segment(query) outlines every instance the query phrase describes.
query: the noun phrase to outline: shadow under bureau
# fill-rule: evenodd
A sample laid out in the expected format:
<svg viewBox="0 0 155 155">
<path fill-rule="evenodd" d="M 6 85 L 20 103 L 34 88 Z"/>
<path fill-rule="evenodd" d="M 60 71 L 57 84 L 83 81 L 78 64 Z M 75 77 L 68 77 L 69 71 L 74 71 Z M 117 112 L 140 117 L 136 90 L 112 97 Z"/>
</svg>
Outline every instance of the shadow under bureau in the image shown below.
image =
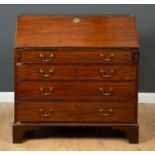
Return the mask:
<svg viewBox="0 0 155 155">
<path fill-rule="evenodd" d="M 138 69 L 139 47 L 134 16 L 71 16 L 23 15 L 18 17 L 14 50 L 15 82 L 15 120 L 13 126 L 13 142 L 18 143 L 22 142 L 24 133 L 30 130 L 35 130 L 41 127 L 48 126 L 80 126 L 101 127 L 108 126 L 126 133 L 130 143 L 138 143 L 137 102 L 138 80 Z"/>
</svg>

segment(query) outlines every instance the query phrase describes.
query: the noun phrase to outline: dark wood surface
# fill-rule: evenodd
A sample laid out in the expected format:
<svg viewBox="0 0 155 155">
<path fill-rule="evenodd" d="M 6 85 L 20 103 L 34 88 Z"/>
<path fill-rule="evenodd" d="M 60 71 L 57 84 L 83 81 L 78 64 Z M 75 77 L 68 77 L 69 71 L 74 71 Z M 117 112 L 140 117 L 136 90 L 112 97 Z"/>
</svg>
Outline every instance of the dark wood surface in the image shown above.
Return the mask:
<svg viewBox="0 0 155 155">
<path fill-rule="evenodd" d="M 74 100 L 83 101 L 103 101 L 108 99 L 111 100 L 121 100 L 126 99 L 131 100 L 136 97 L 136 91 L 135 82 L 128 83 L 124 82 L 120 83 L 108 82 L 79 82 L 73 81 L 75 82 L 19 82 L 17 85 L 17 98 L 20 100 L 51 100 L 70 101 Z M 44 93 L 49 93 L 49 95 L 44 95 Z M 45 89 L 42 91 L 39 89 L 41 88 Z M 103 90 L 102 92 L 100 89 L 101 87 Z"/>
<path fill-rule="evenodd" d="M 109 122 L 128 122 L 132 123 L 136 120 L 135 115 L 135 104 L 132 103 L 134 102 L 125 102 L 127 103 L 121 102 L 111 102 L 107 103 L 99 102 L 90 103 L 86 102 L 79 102 L 81 103 L 75 102 L 69 102 L 71 103 L 65 102 L 18 102 L 17 105 L 17 121 L 23 122 L 24 121 L 31 122 L 46 121 L 50 122 L 51 121 L 53 122 L 58 121 L 62 122 L 63 119 L 64 123 L 66 121 L 76 121 L 82 122 L 91 121 L 96 122 L 94 121 Z"/>
<path fill-rule="evenodd" d="M 81 22 L 77 23 L 72 22 L 76 16 L 19 16 L 18 18 L 16 36 L 15 47 L 138 47 L 137 34 L 135 27 L 135 17 L 131 16 L 78 16 Z"/>
<path fill-rule="evenodd" d="M 135 24 L 135 18 L 132 16 L 82 16 L 79 23 L 73 23 L 74 16 L 20 16 L 18 19 L 15 46 L 15 75 L 15 122 L 13 126 L 13 142 L 22 142 L 24 133 L 28 130 L 34 130 L 41 126 L 95 126 L 110 126 L 115 129 L 123 130 L 128 136 L 130 143 L 138 143 L 138 126 L 137 119 L 138 79 L 139 45 L 138 46 L 137 35 Z"/>
<path fill-rule="evenodd" d="M 14 123 L 13 126 L 13 143 L 19 143 L 23 142 L 24 139 L 25 141 L 27 131 L 29 131 L 29 133 L 34 133 L 33 131 L 43 130 L 45 134 L 50 131 L 48 138 L 49 137 L 50 137 L 52 133 L 52 137 L 58 136 L 61 137 L 65 136 L 70 137 L 68 136 L 75 137 L 75 136 L 79 137 L 83 136 L 81 137 L 90 136 L 88 137 L 94 136 L 92 130 L 95 129 L 97 130 L 97 134 L 99 134 L 99 128 L 103 136 L 105 137 L 106 137 L 109 135 L 106 131 L 110 132 L 111 130 L 109 129 L 112 129 L 113 132 L 110 135 L 114 136 L 114 131 L 117 131 L 121 134 L 117 135 L 120 137 L 122 135 L 123 131 L 128 138 L 129 139 L 129 143 L 133 144 L 137 144 L 139 140 L 138 138 L 139 134 L 139 128 L 137 123 L 107 123 L 97 122 L 99 123 L 94 122 L 90 123 L 84 122 L 64 122 L 66 123 L 58 122 L 47 123 L 43 122 L 45 123 Z M 29 137 L 30 135 L 29 139 L 33 137 L 34 139 L 34 134 L 30 134 Z M 56 127 L 57 134 L 52 132 Z M 40 137 L 41 134 L 42 133 L 38 133 Z M 100 139 L 102 136 L 100 135 L 99 135 Z M 51 129 L 46 129 L 50 127 Z M 73 135 L 72 133 L 74 132 L 75 134 Z M 108 129 L 109 130 L 104 130 L 104 129 Z M 63 131 L 67 131 L 67 133 L 65 132 Z M 66 134 L 69 133 L 69 135 Z M 60 129 L 61 126 L 61 131 Z"/>
<path fill-rule="evenodd" d="M 84 50 L 78 49 L 80 50 L 75 49 L 68 51 L 70 50 L 62 50 L 54 51 L 46 50 L 42 49 L 42 50 L 35 51 L 37 50 L 24 50 L 19 53 L 19 61 L 23 63 L 44 63 L 61 64 L 59 63 L 67 64 L 78 63 L 82 64 L 93 63 L 101 64 L 114 63 L 134 63 L 136 62 L 135 53 L 133 49 L 129 50 L 125 49 L 109 49 L 87 50 L 88 49 Z M 42 58 L 41 59 L 40 54 L 44 56 L 44 58 Z M 50 60 L 50 55 L 54 55 L 53 56 Z"/>
<path fill-rule="evenodd" d="M 74 65 L 75 66 L 65 65 L 67 66 L 61 65 L 48 65 L 50 64 L 45 65 L 37 64 L 39 65 L 33 64 L 25 64 L 17 66 L 17 77 L 19 81 L 37 81 L 41 80 L 45 81 L 56 80 L 65 80 L 69 81 L 72 80 L 76 80 L 85 81 L 85 80 L 89 81 L 94 80 L 103 81 L 132 81 L 136 80 L 137 66 L 130 65 L 124 66 L 126 65 L 115 65 L 111 66 L 107 65 L 108 66 L 98 65 L 84 65 L 80 66 Z"/>
</svg>

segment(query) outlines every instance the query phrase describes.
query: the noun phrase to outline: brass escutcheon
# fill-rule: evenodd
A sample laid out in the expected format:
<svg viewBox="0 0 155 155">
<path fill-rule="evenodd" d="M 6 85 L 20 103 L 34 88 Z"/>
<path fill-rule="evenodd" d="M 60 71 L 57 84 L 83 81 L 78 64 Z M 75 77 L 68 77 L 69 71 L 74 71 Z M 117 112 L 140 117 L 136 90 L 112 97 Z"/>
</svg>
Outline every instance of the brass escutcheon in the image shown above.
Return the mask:
<svg viewBox="0 0 155 155">
<path fill-rule="evenodd" d="M 74 17 L 72 21 L 75 23 L 79 23 L 80 22 L 80 18 L 76 17 L 75 18 Z"/>
</svg>

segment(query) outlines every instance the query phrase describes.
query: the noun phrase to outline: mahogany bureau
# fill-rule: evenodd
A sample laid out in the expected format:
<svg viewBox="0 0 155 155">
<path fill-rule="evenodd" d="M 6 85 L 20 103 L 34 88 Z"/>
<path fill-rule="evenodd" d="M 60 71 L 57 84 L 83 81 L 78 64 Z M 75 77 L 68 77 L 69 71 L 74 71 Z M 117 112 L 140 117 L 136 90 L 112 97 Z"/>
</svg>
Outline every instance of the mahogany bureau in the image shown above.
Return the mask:
<svg viewBox="0 0 155 155">
<path fill-rule="evenodd" d="M 128 137 L 130 143 L 138 143 L 137 101 L 138 83 L 138 69 L 139 45 L 134 16 L 69 16 L 23 15 L 18 17 L 16 31 L 16 35 L 14 48 L 15 84 L 15 120 L 13 126 L 13 142 L 18 143 L 22 142 L 25 131 L 34 130 L 46 126 L 88 126 L 93 127 L 98 126 L 102 127 L 107 126 L 125 133 Z"/>
</svg>

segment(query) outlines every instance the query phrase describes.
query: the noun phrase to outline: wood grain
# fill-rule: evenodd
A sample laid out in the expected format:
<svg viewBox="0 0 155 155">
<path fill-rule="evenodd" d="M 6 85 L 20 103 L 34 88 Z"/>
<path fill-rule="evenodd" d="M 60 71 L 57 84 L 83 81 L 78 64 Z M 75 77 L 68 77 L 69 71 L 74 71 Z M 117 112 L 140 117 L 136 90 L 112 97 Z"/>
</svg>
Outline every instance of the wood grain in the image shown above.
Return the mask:
<svg viewBox="0 0 155 155">
<path fill-rule="evenodd" d="M 94 122 L 98 121 L 105 122 L 134 122 L 135 120 L 135 111 L 134 104 L 129 102 L 125 103 L 117 102 L 101 103 L 97 102 L 92 104 L 93 103 L 83 102 L 85 103 L 79 102 L 81 103 L 74 102 L 70 103 L 60 102 L 18 102 L 17 107 L 16 121 L 21 121 L 19 122 L 25 121 L 30 122 L 37 121 L 37 122 L 41 121 L 45 121 L 50 122 L 48 121 L 54 122 L 58 121 L 62 122 L 62 120 L 65 121 L 85 122 L 88 121 Z M 42 111 L 44 112 L 40 112 L 40 109 L 44 110 Z M 54 111 L 50 112 L 51 108 Z M 30 106 L 27 105 L 32 105 Z"/>
<path fill-rule="evenodd" d="M 32 49 L 26 50 L 19 50 L 19 52 L 21 52 L 19 56 L 19 61 L 23 63 L 48 63 L 57 64 L 64 63 L 62 64 L 83 63 L 89 64 L 92 63 L 102 64 L 113 63 L 136 63 L 137 61 L 135 58 L 135 54 L 134 50 L 120 49 L 104 49 L 92 50 L 94 49 L 87 50 L 83 50 L 85 49 L 77 50 L 76 48 L 72 50 L 64 50 L 52 51 L 43 49 L 41 50 L 30 50 Z M 40 59 L 40 54 L 44 55 L 47 60 L 51 54 L 55 57 L 50 61 L 44 62 L 44 61 L 41 57 Z M 111 55 L 115 55 L 114 56 L 110 61 L 106 61 L 103 59 L 107 59 L 110 58 Z M 102 54 L 105 57 L 101 57 Z"/>
<path fill-rule="evenodd" d="M 139 52 L 139 46 L 135 21 L 135 17 L 131 16 L 48 16 L 44 15 L 38 16 L 29 15 L 29 16 L 24 15 L 18 17 L 14 50 L 15 84 L 15 120 L 13 126 L 13 142 L 18 143 L 22 142 L 26 131 L 39 129 L 40 127 L 51 126 L 88 126 L 94 127 L 98 126 L 103 127 L 107 126 L 117 130 L 123 131 L 128 137 L 130 143 L 138 143 L 139 130 L 137 118 L 138 112 L 138 74 Z"/>
<path fill-rule="evenodd" d="M 132 81 L 136 80 L 137 67 L 132 65 L 131 65 L 124 66 L 120 65 L 108 66 L 110 65 L 105 66 L 101 65 L 99 66 L 95 65 L 91 65 L 87 66 L 87 65 L 76 66 L 66 65 L 68 66 L 60 65 L 45 65 L 23 64 L 19 66 L 17 66 L 17 77 L 19 81 L 35 81 L 40 80 L 44 81 L 59 80 L 68 80 L 66 81 L 75 80 L 82 80 L 89 81 L 87 80 L 110 81 Z"/>
<path fill-rule="evenodd" d="M 122 83 L 102 82 L 77 82 L 73 81 L 75 82 L 18 82 L 17 89 L 17 96 L 16 96 L 18 100 L 54 100 L 67 101 L 76 100 L 81 101 L 85 100 L 90 101 L 94 101 L 113 100 L 121 100 L 125 99 L 132 100 L 136 97 L 136 90 L 134 82 L 126 83 L 127 82 Z M 104 88 L 105 93 L 110 93 L 110 88 L 114 89 L 113 90 L 110 95 L 102 95 L 100 88 Z M 44 92 L 40 91 L 40 87 L 44 88 L 45 89 L 45 93 L 49 93 L 51 92 L 51 94 L 47 96 L 43 94 Z M 54 90 L 50 91 L 50 89 Z"/>
<path fill-rule="evenodd" d="M 0 150 L 3 151 L 31 151 L 29 150 L 36 151 L 93 151 L 110 151 L 108 150 L 115 151 L 144 151 L 142 150 L 155 151 L 155 123 L 154 125 L 155 119 L 154 115 L 155 109 L 155 104 L 141 103 L 139 105 L 139 119 L 138 121 L 140 125 L 139 132 L 139 144 L 129 144 L 125 135 L 120 136 L 118 133 L 117 135 L 114 129 L 113 133 L 109 128 L 99 126 L 93 127 L 64 127 L 48 127 L 40 126 L 38 131 L 33 126 L 34 132 L 33 132 L 23 139 L 22 144 L 12 144 L 12 130 L 11 126 L 14 121 L 14 102 L 8 103 L 0 103 L 0 110 L 1 108 L 0 117 L 0 123 L 1 121 L 0 131 L 2 131 L 0 135 Z M 17 133 L 17 137 L 21 137 L 18 131 Z M 32 128 L 29 123 L 28 129 Z M 26 126 L 25 129 L 27 132 Z M 28 122 L 27 125 L 28 127 Z M 87 123 L 82 123 L 85 124 Z M 104 123 L 99 123 L 102 124 Z M 20 129 L 21 131 L 21 126 Z"/>
<path fill-rule="evenodd" d="M 138 47 L 139 45 L 137 39 L 137 33 L 135 27 L 135 17 L 131 16 L 77 16 L 80 18 L 80 22 L 76 24 L 72 21 L 76 16 L 23 16 L 18 17 L 17 29 L 16 36 L 15 47 L 21 47 L 19 48 L 26 47 Z"/>
</svg>

